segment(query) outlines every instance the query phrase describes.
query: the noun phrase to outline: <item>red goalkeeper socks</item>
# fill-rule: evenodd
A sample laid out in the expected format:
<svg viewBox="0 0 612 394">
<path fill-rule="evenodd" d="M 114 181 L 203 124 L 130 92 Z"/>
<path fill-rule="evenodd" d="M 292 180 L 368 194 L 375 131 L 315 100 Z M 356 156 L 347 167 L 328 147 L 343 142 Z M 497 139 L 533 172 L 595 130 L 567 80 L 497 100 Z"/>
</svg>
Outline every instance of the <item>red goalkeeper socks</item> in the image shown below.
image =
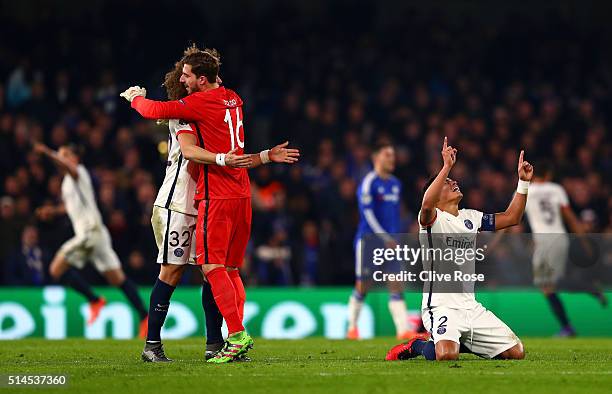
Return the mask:
<svg viewBox="0 0 612 394">
<path fill-rule="evenodd" d="M 242 323 L 244 317 L 244 307 L 246 299 L 246 295 L 243 283 L 239 274 L 239 270 L 229 270 L 228 273 L 234 287 L 239 316 Z"/>
<path fill-rule="evenodd" d="M 206 276 L 210 284 L 215 301 L 226 322 L 228 329 L 230 335 L 244 330 L 242 323 L 241 317 L 238 310 L 236 292 L 227 271 L 224 266 L 212 270 L 207 273 Z"/>
</svg>

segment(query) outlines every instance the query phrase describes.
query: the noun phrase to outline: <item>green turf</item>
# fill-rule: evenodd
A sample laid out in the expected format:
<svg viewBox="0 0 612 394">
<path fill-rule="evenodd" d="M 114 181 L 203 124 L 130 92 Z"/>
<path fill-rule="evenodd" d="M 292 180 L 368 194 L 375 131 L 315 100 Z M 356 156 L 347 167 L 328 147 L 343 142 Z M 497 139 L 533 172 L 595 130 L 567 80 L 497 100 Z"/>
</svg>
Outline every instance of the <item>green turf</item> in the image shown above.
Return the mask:
<svg viewBox="0 0 612 394">
<path fill-rule="evenodd" d="M 382 362 L 386 351 L 397 342 L 390 338 L 354 342 L 313 339 L 290 341 L 280 341 L 256 339 L 256 348 L 249 353 L 253 360 L 249 363 L 214 365 L 204 364 L 202 340 L 166 341 L 167 354 L 176 360 L 170 364 L 144 364 L 139 358 L 142 345 L 139 341 L 36 340 L 0 341 L 0 373 L 69 374 L 69 388 L 41 389 L 42 391 L 112 393 L 138 392 L 189 393 L 310 393 L 372 393 L 395 392 L 407 393 L 458 392 L 476 392 L 524 394 L 530 392 L 612 392 L 612 339 L 582 339 L 568 340 L 546 339 L 524 339 L 528 357 L 522 361 L 501 361 L 483 360 L 464 354 L 458 362 L 428 362 L 421 359 L 399 362 Z"/>
</svg>

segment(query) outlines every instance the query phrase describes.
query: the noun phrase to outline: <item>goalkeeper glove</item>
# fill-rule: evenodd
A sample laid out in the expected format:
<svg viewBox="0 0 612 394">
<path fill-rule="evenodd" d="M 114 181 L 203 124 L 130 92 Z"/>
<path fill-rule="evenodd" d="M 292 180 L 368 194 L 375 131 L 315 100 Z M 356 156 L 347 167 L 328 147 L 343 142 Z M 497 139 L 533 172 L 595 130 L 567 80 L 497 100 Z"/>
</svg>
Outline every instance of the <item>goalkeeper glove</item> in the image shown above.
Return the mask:
<svg viewBox="0 0 612 394">
<path fill-rule="evenodd" d="M 146 89 L 138 86 L 132 86 L 119 95 L 124 98 L 131 103 L 134 99 L 135 97 L 139 96 L 146 97 Z"/>
</svg>

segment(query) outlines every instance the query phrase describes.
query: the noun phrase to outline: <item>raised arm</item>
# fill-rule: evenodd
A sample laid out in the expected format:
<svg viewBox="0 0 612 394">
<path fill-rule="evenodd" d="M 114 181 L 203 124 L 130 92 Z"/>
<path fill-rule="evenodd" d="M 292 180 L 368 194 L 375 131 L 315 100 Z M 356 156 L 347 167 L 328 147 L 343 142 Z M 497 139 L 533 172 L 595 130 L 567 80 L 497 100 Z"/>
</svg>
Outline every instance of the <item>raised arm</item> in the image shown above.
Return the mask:
<svg viewBox="0 0 612 394">
<path fill-rule="evenodd" d="M 519 180 L 517 189 L 507 209 L 503 212 L 495 214 L 495 229 L 498 230 L 513 226 L 519 224 L 525 209 L 529 184 L 533 176 L 534 168 L 530 163 L 524 160 L 524 151 L 521 149 L 518 162 L 518 172 Z"/>
<path fill-rule="evenodd" d="M 51 149 L 45 145 L 41 143 L 34 143 L 33 148 L 35 152 L 42 154 L 47 157 L 51 159 L 56 165 L 67 172 L 74 180 L 78 179 L 78 170 L 76 165 L 63 157 L 59 156 L 58 152 Z"/>
<path fill-rule="evenodd" d="M 188 97 L 175 101 L 169 101 L 165 102 L 146 99 L 146 89 L 134 86 L 121 93 L 120 96 L 125 98 L 137 112 L 145 118 L 150 119 L 181 119 L 189 121 L 196 121 L 198 118 L 198 113 L 189 102 L 190 101 Z"/>
<path fill-rule="evenodd" d="M 431 224 L 435 219 L 436 213 L 435 208 L 440 198 L 442 189 L 451 170 L 456 161 L 456 157 L 457 149 L 447 145 L 447 138 L 445 136 L 441 153 L 443 160 L 443 166 L 434 180 L 424 193 L 423 199 L 420 212 L 420 224 L 424 226 Z"/>
</svg>

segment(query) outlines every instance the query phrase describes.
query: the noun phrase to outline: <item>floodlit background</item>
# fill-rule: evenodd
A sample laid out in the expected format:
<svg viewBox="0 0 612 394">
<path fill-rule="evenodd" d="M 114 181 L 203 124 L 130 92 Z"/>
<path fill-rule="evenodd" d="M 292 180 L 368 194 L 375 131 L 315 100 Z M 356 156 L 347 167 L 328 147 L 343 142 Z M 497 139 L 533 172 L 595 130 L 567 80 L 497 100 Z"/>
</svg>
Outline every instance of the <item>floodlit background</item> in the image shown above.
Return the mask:
<svg viewBox="0 0 612 394">
<path fill-rule="evenodd" d="M 590 233 L 612 232 L 612 198 L 610 194 L 612 167 L 612 68 L 610 8 L 605 2 L 569 1 L 492 4 L 475 2 L 331 1 L 234 1 L 222 2 L 180 1 L 68 1 L 50 3 L 0 1 L 0 285 L 35 287 L 51 284 L 46 269 L 54 252 L 73 232 L 67 217 L 43 223 L 32 214 L 36 208 L 59 200 L 61 179 L 53 166 L 29 150 L 31 140 L 43 140 L 52 147 L 75 141 L 85 147 L 84 163 L 93 177 L 100 207 L 127 275 L 138 282 L 145 298 L 159 271 L 150 219 L 153 201 L 164 174 L 167 129 L 142 119 L 117 95 L 130 85 L 146 86 L 150 98 L 165 99 L 161 79 L 191 42 L 219 49 L 222 57 L 221 78 L 244 98 L 246 150 L 252 153 L 286 140 L 303 151 L 299 166 L 274 165 L 252 170 L 254 221 L 244 278 L 251 290 L 254 319 L 274 308 L 274 301 L 294 302 L 297 294 L 306 294 L 302 308 L 289 303 L 289 313 L 312 313 L 316 329 L 299 333 L 325 335 L 323 304 L 332 299 L 337 307 L 346 302 L 354 276 L 353 239 L 358 218 L 356 187 L 370 168 L 370 151 L 376 140 L 389 139 L 395 144 L 398 159 L 395 174 L 403 183 L 402 218 L 404 232 L 414 232 L 423 183 L 440 165 L 440 145 L 444 135 L 459 149 L 459 160 L 452 173 L 464 190 L 463 205 L 489 212 L 504 210 L 516 186 L 516 158 L 522 148 L 531 162 L 549 159 L 557 166 L 556 180 L 566 188 L 575 211 Z M 28 335 L 46 336 L 40 305 L 65 305 L 70 321 L 79 319 L 80 297 L 59 289 L 6 291 L 0 300 L 21 302 L 33 317 L 34 327 Z M 532 291 L 495 297 L 510 309 L 530 298 L 548 314 L 542 295 Z M 196 287 L 176 296 L 191 309 L 197 326 L 184 335 L 196 335 L 202 320 Z M 377 320 L 386 314 L 386 297 L 372 302 L 372 333 L 392 333 Z M 587 298 L 570 298 L 568 309 L 591 313 L 598 305 Z M 102 278 L 90 267 L 84 273 L 93 284 L 103 284 Z M 194 272 L 184 277 L 185 284 L 198 285 L 200 277 Z M 26 248 L 37 250 L 35 263 L 27 264 Z M 419 309 L 419 294 L 410 295 L 409 308 Z M 253 329 L 263 330 L 265 321 L 253 320 Z M 602 266 L 603 278 L 610 277 L 611 266 Z M 604 325 L 611 319 L 597 308 Z M 64 335 L 83 335 L 68 328 Z M 7 317 L 0 327 L 12 326 Z M 549 334 L 557 330 L 551 320 Z"/>
</svg>

